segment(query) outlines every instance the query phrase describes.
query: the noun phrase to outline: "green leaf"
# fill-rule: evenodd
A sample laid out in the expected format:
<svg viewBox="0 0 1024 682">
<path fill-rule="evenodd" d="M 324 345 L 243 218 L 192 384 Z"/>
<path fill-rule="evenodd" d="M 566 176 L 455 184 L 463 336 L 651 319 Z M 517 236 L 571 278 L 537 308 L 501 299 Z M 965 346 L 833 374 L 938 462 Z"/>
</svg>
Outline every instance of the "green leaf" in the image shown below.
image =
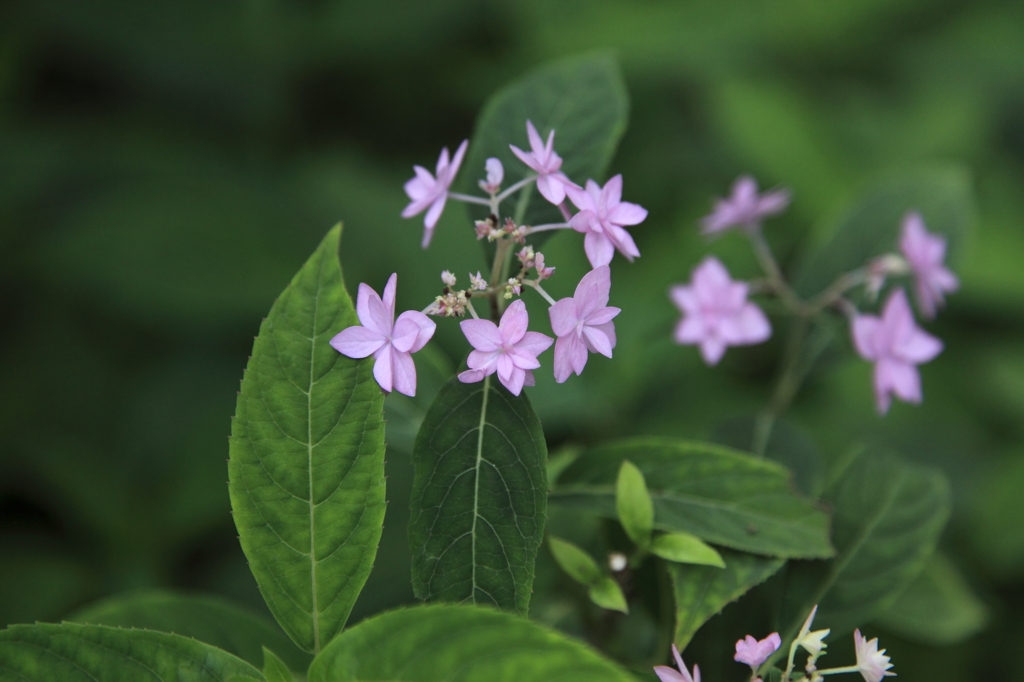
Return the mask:
<svg viewBox="0 0 1024 682">
<path fill-rule="evenodd" d="M 588 591 L 588 596 L 593 603 L 603 608 L 628 613 L 628 606 L 624 595 L 619 585 L 614 579 L 609 576 L 602 576 L 597 582 L 592 585 Z"/>
<path fill-rule="evenodd" d="M 316 658 L 309 671 L 309 682 L 381 681 L 402 682 L 511 682 L 525 680 L 558 680 L 566 682 L 628 682 L 633 679 L 628 673 L 583 644 L 527 620 L 494 610 L 464 605 L 430 605 L 393 611 L 369 619 L 343 633 Z"/>
<path fill-rule="evenodd" d="M 736 600 L 752 588 L 766 580 L 780 569 L 784 563 L 784 559 L 770 558 L 723 549 L 725 569 L 703 566 L 693 566 L 670 563 L 665 564 L 672 581 L 676 615 L 674 642 L 680 650 L 685 648 L 699 628 L 728 604 Z"/>
<path fill-rule="evenodd" d="M 525 614 L 528 608 L 537 553 L 542 540 L 546 511 L 546 447 L 541 426 L 525 395 L 514 396 L 488 376 L 482 382 L 466 384 L 454 378 L 442 387 L 425 417 L 414 447 L 414 476 L 409 533 L 413 556 L 413 586 L 417 597 L 427 600 L 468 602 L 493 605 Z"/>
<path fill-rule="evenodd" d="M 262 593 L 278 622 L 301 648 L 316 653 L 341 630 L 370 571 L 380 537 L 385 509 L 383 395 L 372 376 L 372 359 L 354 360 L 337 353 L 328 343 L 340 330 L 358 323 L 351 301 L 345 290 L 337 255 L 341 226 L 334 227 L 276 302 L 260 328 L 239 394 L 230 447 L 229 490 L 241 543 Z"/>
<path fill-rule="evenodd" d="M 93 682 L 100 680 L 164 679 L 203 682 L 221 682 L 234 675 L 263 679 L 258 670 L 239 658 L 217 648 L 183 636 L 147 630 L 128 630 L 99 625 L 59 624 L 16 625 L 0 632 L 0 680 L 26 682 Z"/>
<path fill-rule="evenodd" d="M 143 590 L 104 599 L 81 609 L 68 616 L 66 621 L 129 628 L 140 628 L 174 633 L 193 638 L 224 650 L 256 666 L 260 666 L 264 658 L 263 648 L 268 647 L 283 657 L 296 669 L 306 669 L 311 658 L 297 649 L 278 627 L 268 619 L 216 596 L 186 595 L 163 590 Z"/>
<path fill-rule="evenodd" d="M 667 533 L 656 537 L 651 545 L 650 552 L 670 562 L 705 565 L 721 568 L 725 567 L 723 559 L 717 551 L 693 535 L 686 533 Z"/>
<path fill-rule="evenodd" d="M 586 551 L 574 544 L 550 535 L 548 539 L 550 550 L 557 564 L 571 577 L 576 581 L 584 585 L 590 586 L 595 584 L 602 578 L 603 574 L 595 561 Z"/>
<path fill-rule="evenodd" d="M 982 630 L 988 621 L 988 611 L 984 603 L 977 597 L 964 578 L 948 558 L 940 552 L 936 552 L 921 573 L 874 622 L 886 629 L 903 637 L 935 646 L 945 646 L 965 641 Z"/>
<path fill-rule="evenodd" d="M 294 677 L 288 666 L 270 650 L 265 647 L 263 649 L 264 661 L 263 674 L 266 682 L 294 682 Z"/>
<path fill-rule="evenodd" d="M 629 100 L 622 74 L 616 61 L 610 54 L 598 53 L 571 58 L 547 66 L 507 86 L 493 95 L 481 112 L 477 121 L 459 184 L 463 191 L 478 194 L 477 180 L 483 177 L 486 158 L 499 158 L 505 168 L 505 188 L 533 172 L 511 152 L 509 145 L 514 144 L 528 153 L 531 148 L 527 140 L 526 121 L 531 120 L 544 140 L 552 129 L 556 131 L 553 147 L 563 160 L 561 171 L 580 186 L 589 178 L 601 179 L 625 130 L 628 116 Z M 530 186 L 522 223 L 533 225 L 564 221 L 560 211 L 541 196 L 534 186 Z M 519 193 L 506 200 L 501 209 L 508 215 L 514 215 Z M 474 218 L 481 219 L 488 215 L 485 207 L 472 206 L 470 211 Z M 536 245 L 549 233 L 542 232 L 530 240 Z"/>
<path fill-rule="evenodd" d="M 655 510 L 655 528 L 692 534 L 714 544 L 760 554 L 785 557 L 825 558 L 834 554 L 829 541 L 829 517 L 825 511 L 793 491 L 789 472 L 777 463 L 711 444 L 670 439 L 638 438 L 596 448 L 584 454 L 565 470 L 550 497 L 551 503 L 592 510 L 612 519 L 616 518 L 614 484 L 621 462 L 626 459 L 634 462 L 652 484 L 651 493 Z"/>
<path fill-rule="evenodd" d="M 861 451 L 853 454 L 833 476 L 823 498 L 835 507 L 833 538 L 838 555 L 829 562 L 792 562 L 787 571 L 787 602 L 784 606 L 785 618 L 794 634 L 814 604 L 820 605 L 815 621 L 831 629 L 834 636 L 847 632 L 869 621 L 893 604 L 897 597 L 923 569 L 949 516 L 951 503 L 948 483 L 941 472 L 905 462 L 893 454 Z"/>
<path fill-rule="evenodd" d="M 654 518 L 653 504 L 645 482 L 643 473 L 631 462 L 624 460 L 619 470 L 616 485 L 616 507 L 619 519 L 629 538 L 641 548 L 646 548 L 650 542 Z"/>
<path fill-rule="evenodd" d="M 819 293 L 841 274 L 864 265 L 869 259 L 896 250 L 903 217 L 908 211 L 917 211 L 922 214 L 929 231 L 945 235 L 951 253 L 960 246 L 973 220 L 974 209 L 970 175 L 965 169 L 955 166 L 930 168 L 884 180 L 869 189 L 835 223 L 825 226 L 831 238 L 819 248 L 813 251 L 796 274 L 795 285 L 799 293 L 807 297 Z"/>
</svg>

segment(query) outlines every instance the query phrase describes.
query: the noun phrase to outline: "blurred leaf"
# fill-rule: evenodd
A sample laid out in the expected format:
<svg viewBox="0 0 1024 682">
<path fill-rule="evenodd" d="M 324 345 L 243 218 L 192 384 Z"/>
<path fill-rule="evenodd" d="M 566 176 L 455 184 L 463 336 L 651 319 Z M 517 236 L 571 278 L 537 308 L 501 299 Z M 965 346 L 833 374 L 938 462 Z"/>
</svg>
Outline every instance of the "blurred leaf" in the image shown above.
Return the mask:
<svg viewBox="0 0 1024 682">
<path fill-rule="evenodd" d="M 668 561 L 677 563 L 706 565 L 721 568 L 725 567 L 722 557 L 717 551 L 693 535 L 678 532 L 663 534 L 655 537 L 650 548 L 650 552 Z"/>
<path fill-rule="evenodd" d="M 827 224 L 829 241 L 812 251 L 802 264 L 794 280 L 795 287 L 804 296 L 812 296 L 823 290 L 841 274 L 860 267 L 872 258 L 896 250 L 903 217 L 912 210 L 921 213 L 929 231 L 946 236 L 950 257 L 961 247 L 973 220 L 974 207 L 971 176 L 965 169 L 955 166 L 939 166 L 891 177 L 872 186 L 863 194 L 834 222 Z"/>
<path fill-rule="evenodd" d="M 270 650 L 263 646 L 263 674 L 266 682 L 294 682 L 294 677 L 288 666 Z M 308 665 L 303 665 L 301 670 L 305 671 Z"/>
<path fill-rule="evenodd" d="M 603 52 L 571 58 L 549 65 L 507 86 L 492 96 L 479 115 L 459 185 L 467 192 L 479 193 L 476 180 L 484 177 L 485 159 L 492 157 L 500 159 L 505 169 L 505 188 L 533 172 L 512 153 L 508 145 L 513 144 L 528 153 L 531 149 L 527 140 L 526 121 L 530 119 L 545 142 L 550 131 L 555 130 L 554 150 L 563 158 L 562 172 L 582 186 L 587 178 L 601 179 L 626 128 L 629 105 L 628 94 L 618 65 L 613 57 Z M 523 223 L 533 225 L 565 221 L 560 212 L 531 185 Z M 507 216 L 516 214 L 515 207 L 521 192 L 507 199 L 503 207 Z M 473 207 L 472 213 L 476 219 L 486 218 L 486 207 Z M 537 245 L 549 233 L 540 233 L 530 240 Z"/>
<path fill-rule="evenodd" d="M 594 559 L 585 551 L 573 543 L 551 536 L 548 541 L 551 552 L 557 564 L 575 581 L 587 586 L 591 586 L 595 584 L 604 576 Z"/>
<path fill-rule="evenodd" d="M 183 636 L 147 630 L 128 630 L 104 626 L 66 623 L 59 625 L 43 624 L 14 626 L 0 632 L 0 658 L 5 680 L 40 682 L 91 680 L 138 680 L 141 668 L 157 679 L 192 680 L 199 682 L 218 682 L 232 675 L 246 675 L 260 679 L 259 671 L 244 661 L 222 650 Z"/>
<path fill-rule="evenodd" d="M 489 604 L 525 614 L 528 608 L 538 548 L 542 540 L 546 509 L 546 446 L 541 425 L 524 393 L 514 397 L 491 376 L 480 382 L 466 385 L 454 377 L 441 389 L 425 418 L 414 447 L 414 475 L 409 533 L 413 556 L 413 587 L 419 599 Z"/>
<path fill-rule="evenodd" d="M 679 649 L 683 650 L 700 627 L 727 605 L 740 597 L 753 587 L 765 581 L 783 566 L 785 559 L 768 558 L 729 550 L 722 550 L 725 567 L 683 565 L 672 563 L 665 563 L 672 581 L 676 615 L 674 641 Z"/>
<path fill-rule="evenodd" d="M 764 456 L 780 463 L 792 473 L 795 486 L 803 494 L 813 497 L 819 496 L 824 480 L 824 470 L 821 455 L 808 437 L 787 422 L 776 419 L 765 448 Z M 754 435 L 755 417 L 740 417 L 728 420 L 715 429 L 713 440 L 724 445 L 746 452 L 752 447 Z"/>
<path fill-rule="evenodd" d="M 553 504 L 591 509 L 615 519 L 614 481 L 622 461 L 628 459 L 636 464 L 653 486 L 651 493 L 655 508 L 655 528 L 694 534 L 708 542 L 749 552 L 786 557 L 822 558 L 834 555 L 828 537 L 829 515 L 790 489 L 790 473 L 776 463 L 710 444 L 670 439 L 638 438 L 592 449 L 584 454 L 565 470 L 550 497 Z"/>
<path fill-rule="evenodd" d="M 887 630 L 906 638 L 935 646 L 946 646 L 966 640 L 979 633 L 985 626 L 988 620 L 987 608 L 975 594 L 964 578 L 949 559 L 942 552 L 935 552 L 925 568 L 896 599 L 892 605 L 875 618 L 875 622 Z"/>
<path fill-rule="evenodd" d="M 820 605 L 816 621 L 827 625 L 835 636 L 852 630 L 870 620 L 889 606 L 925 566 L 948 519 L 951 505 L 948 482 L 937 470 L 906 463 L 893 454 L 861 451 L 853 454 L 834 475 L 822 499 L 834 505 L 833 536 L 838 555 L 829 562 L 792 562 L 787 572 L 787 607 L 784 622 L 789 622 L 794 633 L 813 605 Z"/>
<path fill-rule="evenodd" d="M 633 678 L 616 665 L 577 641 L 524 619 L 490 609 L 460 605 L 432 605 L 397 610 L 374 617 L 344 632 L 317 657 L 309 671 L 309 682 L 334 682 L 380 680 L 418 682 L 493 682 L 497 680 L 559 680 L 586 682 L 630 682 Z"/>
<path fill-rule="evenodd" d="M 264 658 L 263 650 L 268 647 L 282 656 L 296 669 L 305 670 L 311 658 L 299 650 L 272 621 L 221 598 L 213 596 L 180 594 L 163 590 L 145 590 L 107 598 L 84 607 L 67 616 L 64 620 L 78 623 L 169 632 L 195 639 L 228 652 L 255 666 L 263 665 Z"/>
<path fill-rule="evenodd" d="M 980 562 L 997 577 L 1004 579 L 1020 576 L 1024 571 L 1024 533 L 1020 533 L 1020 519 L 1024 518 L 1024 496 L 1020 493 L 1024 486 L 1024 449 L 1017 449 L 992 464 L 987 472 L 978 481 L 972 498 L 969 539 Z"/>
<path fill-rule="evenodd" d="M 339 354 L 327 342 L 341 330 L 358 322 L 345 287 L 337 257 L 341 226 L 333 228 L 279 298 L 262 324 L 239 393 L 230 446 L 229 489 L 240 541 L 268 606 L 282 627 L 303 650 L 317 652 L 342 629 L 370 571 L 381 534 L 385 508 L 383 395 L 372 374 L 373 359 L 353 360 Z"/>
<path fill-rule="evenodd" d="M 629 613 L 627 602 L 620 586 L 611 576 L 603 576 L 591 585 L 588 591 L 588 596 L 593 603 L 601 608 L 618 611 L 624 613 Z"/>
<path fill-rule="evenodd" d="M 630 461 L 624 460 L 619 470 L 616 485 L 616 507 L 619 519 L 627 535 L 639 548 L 646 548 L 650 542 L 654 518 L 653 504 L 645 482 L 643 473 Z"/>
<path fill-rule="evenodd" d="M 57 547 L 38 546 L 38 542 L 26 543 L 12 542 L 8 535 L 0 552 L 0 626 L 20 623 L 57 620 L 71 608 L 93 594 L 95 577 L 83 561 Z"/>
</svg>

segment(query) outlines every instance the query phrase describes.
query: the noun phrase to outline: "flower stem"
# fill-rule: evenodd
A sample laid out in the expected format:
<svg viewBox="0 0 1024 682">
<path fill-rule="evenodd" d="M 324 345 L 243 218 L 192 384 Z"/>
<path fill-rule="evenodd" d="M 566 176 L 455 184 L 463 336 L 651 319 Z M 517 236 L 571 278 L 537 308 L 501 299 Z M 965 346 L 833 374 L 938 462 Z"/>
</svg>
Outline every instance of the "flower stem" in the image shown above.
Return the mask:
<svg viewBox="0 0 1024 682">
<path fill-rule="evenodd" d="M 475 319 L 480 319 L 473 306 L 471 301 L 466 301 L 466 306 L 471 316 Z"/>
<path fill-rule="evenodd" d="M 555 306 L 556 302 L 541 286 L 537 281 L 533 280 L 524 280 L 523 283 L 534 288 L 551 306 Z"/>
<path fill-rule="evenodd" d="M 517 182 L 499 194 L 496 199 L 497 203 L 499 204 L 504 200 L 523 187 L 532 182 L 535 181 L 538 176 L 534 175 L 530 175 Z"/>
<path fill-rule="evenodd" d="M 490 207 L 491 205 L 491 200 L 485 198 L 454 192 L 448 192 L 447 195 L 449 198 L 469 203 L 478 204 Z"/>
<path fill-rule="evenodd" d="M 759 263 L 767 276 L 768 285 L 791 311 L 797 315 L 807 315 L 807 305 L 801 300 L 787 283 L 769 245 L 763 235 L 760 225 L 754 225 L 745 230 Z"/>
<path fill-rule="evenodd" d="M 816 670 L 818 675 L 825 675 L 845 673 L 857 673 L 861 671 L 858 666 L 848 666 L 846 667 Z"/>
<path fill-rule="evenodd" d="M 544 231 L 570 228 L 571 226 L 566 221 L 561 223 L 552 223 L 529 227 L 526 230 L 526 235 Z"/>
</svg>

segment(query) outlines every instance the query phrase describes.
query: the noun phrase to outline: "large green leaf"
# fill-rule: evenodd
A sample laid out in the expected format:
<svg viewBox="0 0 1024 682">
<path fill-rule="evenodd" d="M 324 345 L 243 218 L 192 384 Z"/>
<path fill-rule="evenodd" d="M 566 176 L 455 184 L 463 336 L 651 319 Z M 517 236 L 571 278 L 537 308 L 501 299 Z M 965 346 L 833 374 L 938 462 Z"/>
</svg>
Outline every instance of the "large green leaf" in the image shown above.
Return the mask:
<svg viewBox="0 0 1024 682">
<path fill-rule="evenodd" d="M 932 553 L 950 512 L 949 486 L 942 474 L 932 469 L 904 462 L 892 453 L 857 451 L 834 474 L 823 498 L 834 506 L 833 537 L 838 556 L 827 562 L 792 562 L 787 571 L 787 602 L 784 614 L 793 635 L 813 605 L 820 605 L 815 623 L 832 629 L 833 635 L 845 633 L 872 619 L 887 608 L 922 570 Z"/>
<path fill-rule="evenodd" d="M 310 657 L 297 649 L 273 622 L 262 616 L 215 596 L 178 594 L 163 590 L 145 590 L 107 598 L 87 606 L 66 617 L 66 621 L 129 628 L 137 628 L 174 633 L 193 638 L 224 650 L 258 667 L 263 665 L 263 645 L 280 655 L 292 669 L 303 670 L 309 665 Z"/>
<path fill-rule="evenodd" d="M 887 630 L 899 634 L 904 637 L 937 646 L 944 646 L 961 642 L 980 632 L 988 620 L 987 607 L 975 594 L 965 579 L 948 558 L 940 552 L 936 552 L 922 572 L 875 621 Z"/>
<path fill-rule="evenodd" d="M 328 343 L 335 334 L 358 321 L 345 288 L 337 255 L 341 226 L 334 228 L 284 291 L 261 326 L 239 393 L 230 449 L 230 496 L 241 543 L 262 593 L 278 622 L 301 648 L 316 653 L 341 630 L 370 571 L 380 537 L 385 507 L 384 488 L 383 394 L 372 377 L 372 359 L 354 360 L 340 355 Z"/>
<path fill-rule="evenodd" d="M 488 604 L 526 614 L 532 589 L 534 567 L 546 516 L 546 447 L 541 425 L 524 394 L 515 397 L 489 376 L 479 383 L 465 384 L 454 378 L 442 387 L 424 419 L 414 447 L 414 476 L 409 533 L 413 556 L 413 587 L 420 599 Z"/>
<path fill-rule="evenodd" d="M 665 564 L 672 581 L 676 614 L 674 641 L 681 651 L 685 648 L 699 628 L 728 604 L 740 597 L 753 587 L 766 580 L 781 568 L 785 560 L 722 549 L 721 554 L 725 562 L 725 567 L 686 565 L 669 562 Z"/>
<path fill-rule="evenodd" d="M 582 644 L 527 620 L 489 609 L 460 605 L 431 605 L 393 611 L 367 620 L 343 633 L 316 658 L 309 671 L 309 682 L 377 681 L 400 682 L 520 682 L 526 680 L 558 680 L 562 682 L 625 682 L 633 679 L 625 671 Z"/>
<path fill-rule="evenodd" d="M 616 518 L 614 487 L 617 473 L 622 461 L 628 459 L 642 471 L 648 483 L 655 508 L 655 528 L 690 533 L 712 543 L 759 554 L 783 557 L 819 558 L 830 557 L 834 553 L 829 542 L 829 518 L 826 512 L 793 490 L 789 472 L 777 463 L 711 444 L 668 439 L 638 438 L 596 448 L 584 454 L 564 471 L 550 497 L 552 503 L 594 510 L 609 518 Z"/>
<path fill-rule="evenodd" d="M 959 167 L 934 167 L 888 179 L 870 188 L 839 219 L 829 226 L 830 240 L 811 253 L 797 273 L 795 286 L 802 295 L 811 296 L 821 291 L 841 274 L 864 265 L 869 259 L 896 250 L 903 217 L 910 211 L 921 212 L 929 231 L 945 235 L 951 252 L 959 247 L 973 219 L 973 197 L 969 172 Z"/>
<path fill-rule="evenodd" d="M 545 67 L 507 86 L 493 95 L 479 115 L 459 183 L 463 190 L 479 194 L 476 180 L 483 178 L 485 159 L 492 157 L 500 159 L 504 167 L 507 187 L 533 172 L 511 152 L 509 145 L 514 144 L 528 153 L 531 148 L 527 140 L 526 121 L 531 120 L 545 141 L 550 130 L 555 130 L 554 149 L 563 159 L 562 171 L 577 184 L 583 185 L 588 178 L 601 179 L 626 128 L 629 105 L 628 95 L 617 61 L 606 52 L 567 59 Z M 524 223 L 534 225 L 564 221 L 562 214 L 532 187 L 523 216 Z M 502 208 L 505 215 L 514 216 L 518 194 L 505 201 Z M 473 206 L 475 218 L 486 218 L 487 208 Z"/>
<path fill-rule="evenodd" d="M 190 682 L 221 682 L 234 674 L 263 679 L 258 670 L 235 656 L 207 644 L 179 635 L 140 629 L 129 630 L 99 625 L 65 624 L 16 625 L 0 632 L 0 682 L 96 682 L 100 680 L 186 680 Z"/>
</svg>

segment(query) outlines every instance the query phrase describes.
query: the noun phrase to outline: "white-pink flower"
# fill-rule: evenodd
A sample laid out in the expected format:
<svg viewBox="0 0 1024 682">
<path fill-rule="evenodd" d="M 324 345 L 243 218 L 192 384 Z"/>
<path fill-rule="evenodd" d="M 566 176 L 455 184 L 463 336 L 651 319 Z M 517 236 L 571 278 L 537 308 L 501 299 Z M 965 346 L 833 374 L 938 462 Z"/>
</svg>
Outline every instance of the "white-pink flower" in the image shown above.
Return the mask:
<svg viewBox="0 0 1024 682">
<path fill-rule="evenodd" d="M 523 300 L 516 300 L 511 303 L 505 311 L 498 326 L 489 320 L 475 319 L 463 320 L 460 325 L 467 339 L 475 349 L 468 355 L 467 364 L 470 369 L 459 374 L 459 380 L 465 383 L 476 382 L 496 372 L 502 384 L 514 395 L 519 395 L 524 385 L 531 386 L 535 383 L 532 370 L 541 367 L 536 356 L 551 346 L 554 340 L 544 334 L 528 331 L 528 314 Z"/>
<path fill-rule="evenodd" d="M 492 157 L 487 159 L 485 163 L 486 179 L 478 181 L 478 184 L 482 190 L 492 195 L 499 193 L 504 176 L 504 172 L 502 162 L 497 158 Z"/>
<path fill-rule="evenodd" d="M 549 310 L 552 329 L 557 337 L 554 352 L 554 375 L 557 382 L 562 383 L 574 372 L 579 376 L 587 362 L 589 352 L 597 352 L 611 359 L 616 340 L 613 318 L 621 312 L 619 308 L 607 306 L 610 290 L 610 269 L 606 264 L 593 270 L 582 278 L 577 287 L 573 297 L 560 299 Z"/>
<path fill-rule="evenodd" d="M 748 665 L 754 670 L 761 666 L 781 645 L 781 638 L 779 633 L 773 633 L 759 641 L 749 634 L 744 639 L 736 641 L 734 660 Z"/>
<path fill-rule="evenodd" d="M 866 315 L 855 315 L 851 327 L 855 348 L 864 359 L 875 363 L 874 374 L 874 384 L 877 408 L 880 414 L 885 414 L 890 407 L 892 394 L 907 402 L 920 403 L 922 398 L 919 374 L 916 365 L 930 361 L 941 352 L 943 345 L 941 341 L 917 327 L 904 290 L 899 288 L 891 294 L 884 306 L 882 316 Z"/>
<path fill-rule="evenodd" d="M 672 668 L 667 666 L 655 666 L 654 669 L 661 682 L 700 682 L 701 678 L 698 665 L 694 665 L 692 676 L 686 667 L 679 651 L 674 643 L 672 646 L 672 652 L 677 664 L 678 670 Z"/>
<path fill-rule="evenodd" d="M 362 326 L 348 327 L 331 339 L 330 345 L 342 354 L 352 358 L 364 358 L 371 355 L 375 358 L 374 377 L 383 390 L 389 392 L 393 390 L 414 397 L 416 389 L 416 369 L 410 354 L 420 350 L 431 338 L 436 328 L 435 323 L 419 311 L 405 311 L 395 321 L 395 299 L 397 275 L 392 273 L 385 287 L 383 299 L 368 285 L 361 283 L 358 290 L 356 311 Z"/>
<path fill-rule="evenodd" d="M 899 244 L 900 249 L 910 266 L 915 278 L 915 295 L 922 314 L 927 318 L 934 318 L 938 307 L 944 305 L 944 293 L 956 291 L 959 287 L 959 280 L 943 263 L 946 251 L 946 242 L 945 237 L 929 233 L 920 214 L 915 211 L 906 215 L 903 221 Z"/>
<path fill-rule="evenodd" d="M 750 176 L 742 175 L 733 183 L 731 196 L 726 199 L 717 199 L 712 213 L 702 219 L 703 233 L 708 234 L 721 232 L 735 226 L 751 227 L 757 225 L 765 217 L 783 212 L 790 200 L 789 191 L 784 189 L 773 190 L 759 195 L 756 181 Z"/>
<path fill-rule="evenodd" d="M 858 628 L 854 634 L 858 670 L 867 682 L 880 682 L 886 676 L 895 676 L 896 674 L 888 671 L 892 666 L 889 657 L 885 655 L 885 650 L 878 651 L 878 639 L 874 638 L 868 641 L 863 636 Z"/>
<path fill-rule="evenodd" d="M 556 206 L 564 201 L 566 186 L 575 186 L 560 170 L 562 163 L 562 159 L 553 149 L 554 129 L 550 131 L 546 144 L 542 140 L 532 122 L 528 120 L 526 124 L 528 137 L 531 147 L 531 153 L 524 152 L 514 145 L 510 145 L 511 150 L 521 161 L 537 173 L 537 187 L 543 197 Z"/>
<path fill-rule="evenodd" d="M 411 201 L 402 212 L 402 218 L 409 218 L 427 209 L 424 221 L 425 230 L 421 246 L 426 249 L 431 240 L 433 232 L 445 205 L 449 188 L 455 178 L 468 146 L 468 140 L 463 140 L 451 161 L 447 147 L 443 148 L 437 163 L 435 176 L 421 166 L 414 166 L 415 176 L 404 184 L 404 189 Z"/>
<path fill-rule="evenodd" d="M 728 346 L 759 344 L 771 336 L 771 325 L 759 306 L 747 301 L 748 285 L 744 282 L 736 282 L 731 279 L 725 267 L 716 258 L 709 256 L 693 272 L 691 285 L 672 285 L 669 297 L 684 315 L 674 330 L 674 340 L 681 345 L 699 345 L 703 359 L 708 365 L 715 365 L 721 360 Z"/>
<path fill-rule="evenodd" d="M 609 264 L 616 249 L 631 261 L 640 254 L 631 236 L 623 227 L 639 224 L 647 217 L 647 210 L 636 204 L 621 201 L 622 174 L 612 177 L 602 189 L 594 180 L 588 180 L 584 189 L 568 186 L 565 191 L 580 211 L 568 221 L 574 230 L 585 234 L 585 251 L 593 268 Z"/>
</svg>

